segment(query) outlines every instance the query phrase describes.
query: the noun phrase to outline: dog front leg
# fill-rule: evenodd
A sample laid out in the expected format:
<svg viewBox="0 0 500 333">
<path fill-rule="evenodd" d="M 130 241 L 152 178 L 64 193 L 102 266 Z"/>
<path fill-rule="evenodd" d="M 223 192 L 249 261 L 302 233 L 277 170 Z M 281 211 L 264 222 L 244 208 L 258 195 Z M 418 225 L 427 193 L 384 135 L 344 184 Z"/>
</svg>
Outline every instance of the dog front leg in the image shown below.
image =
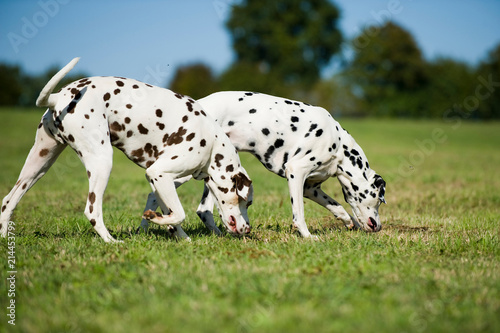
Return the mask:
<svg viewBox="0 0 500 333">
<path fill-rule="evenodd" d="M 206 184 L 204 186 L 204 191 L 199 205 L 197 209 L 197 214 L 207 228 L 217 235 L 221 235 L 222 234 L 218 227 L 216 226 L 213 215 L 213 208 L 216 201 L 213 195 Z"/>
<path fill-rule="evenodd" d="M 161 164 L 154 163 L 146 172 L 146 176 L 152 187 L 154 196 L 157 203 L 163 212 L 168 212 L 168 216 L 151 210 L 146 210 L 143 215 L 143 218 L 151 222 L 161 225 L 171 226 L 174 235 L 181 238 L 190 240 L 186 233 L 181 229 L 180 224 L 185 220 L 185 213 L 182 206 L 176 191 L 175 181 L 176 175 L 161 171 Z"/>
<path fill-rule="evenodd" d="M 315 202 L 324 207 L 332 213 L 335 217 L 343 222 L 347 229 L 351 229 L 355 228 L 355 221 L 353 217 L 345 210 L 343 206 L 326 194 L 321 188 L 321 184 L 317 186 L 313 186 L 306 182 L 304 189 L 304 196 L 309 199 Z"/>
</svg>

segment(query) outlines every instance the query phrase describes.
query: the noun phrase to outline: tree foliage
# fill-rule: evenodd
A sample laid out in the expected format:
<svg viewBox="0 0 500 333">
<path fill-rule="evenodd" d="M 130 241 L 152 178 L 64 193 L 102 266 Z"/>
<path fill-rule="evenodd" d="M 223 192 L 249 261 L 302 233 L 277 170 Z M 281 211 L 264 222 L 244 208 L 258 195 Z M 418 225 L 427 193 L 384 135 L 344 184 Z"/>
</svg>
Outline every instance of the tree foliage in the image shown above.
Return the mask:
<svg viewBox="0 0 500 333">
<path fill-rule="evenodd" d="M 481 63 L 478 71 L 484 87 L 483 98 L 481 98 L 480 104 L 478 109 L 479 117 L 484 118 L 500 118 L 500 45 L 496 45 L 498 46 L 492 50 L 485 61 Z M 484 84 L 485 80 L 488 84 Z"/>
<path fill-rule="evenodd" d="M 414 103 L 407 105 L 406 101 L 410 96 L 420 92 L 429 80 L 429 76 L 425 61 L 417 44 L 409 32 L 392 22 L 388 22 L 380 27 L 376 26 L 366 27 L 353 41 L 355 55 L 346 73 L 354 89 L 358 89 L 363 97 L 376 114 L 393 116 L 398 115 L 411 115 L 419 111 L 422 106 Z M 366 42 L 361 42 L 362 38 Z"/>
<path fill-rule="evenodd" d="M 21 76 L 21 70 L 19 66 L 14 66 L 6 64 L 0 64 L 0 106 L 9 106 L 18 104 L 21 95 L 23 91 L 22 89 Z"/>
<path fill-rule="evenodd" d="M 173 91 L 188 95 L 193 98 L 198 99 L 216 91 L 217 91 L 217 84 L 211 69 L 208 65 L 200 63 L 178 67 L 169 87 Z"/>
<path fill-rule="evenodd" d="M 236 55 L 236 63 L 231 66 L 229 71 L 236 71 L 242 67 L 246 69 L 251 68 L 254 75 L 265 76 L 271 76 L 271 80 L 279 79 L 282 85 L 306 85 L 314 83 L 319 79 L 321 69 L 328 64 L 333 55 L 339 51 L 342 40 L 342 36 L 338 27 L 339 11 L 336 6 L 326 0 L 280 0 L 271 2 L 263 0 L 244 0 L 234 6 L 227 24 L 233 43 L 233 48 Z M 229 78 L 234 74 L 228 74 Z"/>
</svg>

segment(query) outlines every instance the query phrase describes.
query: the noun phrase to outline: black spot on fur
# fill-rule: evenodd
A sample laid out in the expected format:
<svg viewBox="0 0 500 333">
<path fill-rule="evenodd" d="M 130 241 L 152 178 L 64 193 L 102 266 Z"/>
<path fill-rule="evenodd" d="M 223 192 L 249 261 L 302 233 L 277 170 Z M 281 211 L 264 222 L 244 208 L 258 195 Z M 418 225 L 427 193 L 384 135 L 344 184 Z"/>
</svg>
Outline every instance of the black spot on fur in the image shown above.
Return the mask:
<svg viewBox="0 0 500 333">
<path fill-rule="evenodd" d="M 282 139 L 277 139 L 274 144 L 275 149 L 276 148 L 279 148 L 283 146 L 284 144 L 284 140 Z"/>
</svg>

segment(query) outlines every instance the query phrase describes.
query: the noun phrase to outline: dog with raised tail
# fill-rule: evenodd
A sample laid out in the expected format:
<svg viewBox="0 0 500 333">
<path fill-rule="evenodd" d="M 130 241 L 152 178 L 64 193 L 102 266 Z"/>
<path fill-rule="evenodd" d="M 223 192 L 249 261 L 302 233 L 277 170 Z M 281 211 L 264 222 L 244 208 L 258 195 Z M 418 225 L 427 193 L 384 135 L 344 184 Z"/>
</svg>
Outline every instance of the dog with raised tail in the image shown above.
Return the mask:
<svg viewBox="0 0 500 333">
<path fill-rule="evenodd" d="M 158 224 L 170 226 L 177 237 L 188 238 L 180 225 L 185 218 L 185 214 L 175 189 L 174 179 L 190 176 L 204 181 L 210 192 L 215 198 L 224 224 L 231 234 L 245 234 L 251 231 L 246 210 L 252 199 L 252 183 L 240 162 L 239 157 L 229 139 L 212 118 L 205 113 L 200 104 L 189 97 L 131 79 L 120 77 L 96 77 L 86 78 L 70 83 L 57 93 L 52 93 L 58 83 L 78 62 L 80 58 L 75 58 L 55 75 L 43 89 L 35 105 L 48 108 L 38 126 L 35 142 L 28 156 L 17 181 L 10 193 L 3 199 L 0 212 L 0 234 L 5 237 L 14 210 L 24 194 L 45 174 L 63 150 L 69 146 L 76 152 L 86 169 L 89 182 L 89 188 L 85 214 L 97 233 L 107 242 L 115 241 L 105 226 L 102 211 L 103 196 L 112 167 L 113 146 L 124 152 L 126 156 L 136 164 L 146 169 L 146 176 L 154 193 L 155 201 L 161 208 L 164 214 L 149 210 L 145 211 L 143 218 Z"/>
</svg>

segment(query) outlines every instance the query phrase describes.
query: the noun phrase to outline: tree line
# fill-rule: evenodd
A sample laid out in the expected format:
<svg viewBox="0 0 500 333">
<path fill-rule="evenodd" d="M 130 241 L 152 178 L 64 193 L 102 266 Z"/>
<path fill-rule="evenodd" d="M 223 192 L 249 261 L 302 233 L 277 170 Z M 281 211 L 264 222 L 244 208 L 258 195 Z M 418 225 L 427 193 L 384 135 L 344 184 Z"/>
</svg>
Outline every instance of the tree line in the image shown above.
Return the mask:
<svg viewBox="0 0 500 333">
<path fill-rule="evenodd" d="M 262 92 L 297 99 L 326 108 L 335 116 L 365 116 L 423 118 L 461 117 L 467 119 L 500 119 L 500 45 L 489 52 L 480 64 L 474 66 L 455 59 L 443 57 L 427 61 L 411 33 L 393 21 L 387 21 L 367 26 L 352 40 L 346 40 L 339 27 L 340 9 L 328 0 L 278 0 L 271 3 L 265 0 L 245 0 L 233 5 L 225 25 L 231 37 L 236 60 L 221 73 L 216 74 L 208 65 L 201 63 L 190 64 L 178 67 L 168 88 L 197 99 L 219 90 L 240 90 Z M 0 64 L 0 105 L 32 105 L 42 87 L 58 69 L 54 68 L 41 77 L 30 77 L 22 73 L 19 67 Z M 333 61 L 339 69 L 328 78 L 320 75 Z"/>
</svg>

